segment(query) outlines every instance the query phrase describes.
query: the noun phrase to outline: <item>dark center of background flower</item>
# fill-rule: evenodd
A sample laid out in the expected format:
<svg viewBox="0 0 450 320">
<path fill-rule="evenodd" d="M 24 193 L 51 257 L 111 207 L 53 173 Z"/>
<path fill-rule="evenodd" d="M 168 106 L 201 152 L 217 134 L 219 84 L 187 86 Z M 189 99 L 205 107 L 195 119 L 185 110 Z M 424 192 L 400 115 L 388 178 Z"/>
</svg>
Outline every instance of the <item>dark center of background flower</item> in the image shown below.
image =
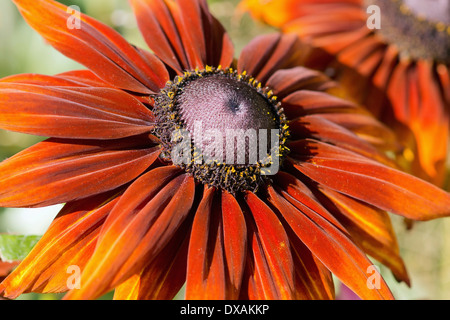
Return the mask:
<svg viewBox="0 0 450 320">
<path fill-rule="evenodd" d="M 366 5 L 375 5 L 379 6 L 381 13 L 381 29 L 377 31 L 390 43 L 395 44 L 403 55 L 415 59 L 431 59 L 440 63 L 450 63 L 450 1 L 446 0 L 365 0 Z"/>
<path fill-rule="evenodd" d="M 200 182 L 235 193 L 246 190 L 256 192 L 267 179 L 266 175 L 276 173 L 282 156 L 287 150 L 284 143 L 288 134 L 285 117 L 270 89 L 262 87 L 260 83 L 246 74 L 239 74 L 231 69 L 217 69 L 209 67 L 205 70 L 187 72 L 182 76 L 178 76 L 163 89 L 155 99 L 154 113 L 157 119 L 155 134 L 160 138 L 163 148 L 162 157 L 167 161 L 171 161 L 194 175 Z"/>
</svg>

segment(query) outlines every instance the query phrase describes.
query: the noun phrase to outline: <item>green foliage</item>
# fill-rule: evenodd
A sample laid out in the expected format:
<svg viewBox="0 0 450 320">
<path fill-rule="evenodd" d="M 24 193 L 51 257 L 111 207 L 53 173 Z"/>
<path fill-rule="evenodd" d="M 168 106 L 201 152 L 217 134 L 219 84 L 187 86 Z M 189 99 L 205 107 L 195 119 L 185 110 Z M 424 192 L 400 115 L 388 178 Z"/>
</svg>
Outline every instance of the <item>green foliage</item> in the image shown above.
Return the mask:
<svg viewBox="0 0 450 320">
<path fill-rule="evenodd" d="M 33 235 L 18 235 L 4 234 L 0 234 L 0 260 L 7 262 L 14 261 L 23 260 L 32 249 L 39 240 L 41 236 Z"/>
</svg>

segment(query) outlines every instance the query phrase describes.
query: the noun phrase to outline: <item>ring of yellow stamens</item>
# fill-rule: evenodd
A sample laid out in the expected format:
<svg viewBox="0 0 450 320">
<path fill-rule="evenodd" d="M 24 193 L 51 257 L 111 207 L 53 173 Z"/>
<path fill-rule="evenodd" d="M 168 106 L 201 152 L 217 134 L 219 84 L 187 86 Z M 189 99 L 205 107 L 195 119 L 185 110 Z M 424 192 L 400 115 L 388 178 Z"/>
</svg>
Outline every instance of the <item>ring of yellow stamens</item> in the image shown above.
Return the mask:
<svg viewBox="0 0 450 320">
<path fill-rule="evenodd" d="M 198 182 L 226 190 L 233 194 L 244 191 L 256 192 L 269 178 L 268 171 L 273 162 L 272 155 L 278 157 L 277 161 L 281 164 L 281 160 L 289 151 L 285 144 L 289 134 L 287 120 L 273 91 L 266 87 L 245 72 L 239 73 L 231 68 L 217 68 L 208 66 L 203 70 L 187 71 L 166 84 L 159 94 L 154 97 L 155 102 L 153 111 L 157 120 L 155 125 L 154 134 L 160 139 L 163 150 L 161 154 L 162 159 L 169 162 L 173 160 L 171 156 L 174 148 L 180 141 L 174 132 L 182 132 L 188 128 L 180 112 L 180 98 L 185 87 L 195 81 L 207 77 L 224 77 L 230 81 L 235 81 L 244 84 L 257 92 L 271 108 L 266 117 L 270 117 L 278 129 L 278 145 L 263 159 L 251 164 L 233 164 L 217 161 L 207 163 L 201 162 L 202 152 L 195 144 L 191 143 L 189 162 L 176 164 L 195 177 Z"/>
</svg>

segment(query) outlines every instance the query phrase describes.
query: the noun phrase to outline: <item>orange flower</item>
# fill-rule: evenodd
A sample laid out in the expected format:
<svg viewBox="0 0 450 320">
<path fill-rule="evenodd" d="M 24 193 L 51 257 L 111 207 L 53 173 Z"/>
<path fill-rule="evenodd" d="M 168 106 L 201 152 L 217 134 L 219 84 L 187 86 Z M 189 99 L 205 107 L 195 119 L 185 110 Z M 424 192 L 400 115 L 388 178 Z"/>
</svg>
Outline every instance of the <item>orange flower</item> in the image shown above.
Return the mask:
<svg viewBox="0 0 450 320">
<path fill-rule="evenodd" d="M 292 32 L 298 34 L 303 41 L 313 47 L 314 51 L 306 65 L 321 70 L 334 70 L 334 77 L 347 89 L 348 97 L 366 106 L 380 120 L 395 130 L 403 145 L 399 153 L 399 160 L 404 169 L 441 187 L 445 184 L 446 160 L 449 156 L 450 86 L 449 66 L 450 62 L 450 6 L 447 0 L 428 5 L 426 1 L 408 0 L 276 0 L 269 1 L 255 0 L 246 0 L 241 4 L 250 10 L 254 16 L 272 25 L 279 27 L 286 33 Z"/>
<path fill-rule="evenodd" d="M 14 0 L 26 21 L 60 52 L 85 65 L 88 69 L 49 76 L 30 74 L 11 76 L 0 81 L 0 128 L 50 137 L 0 164 L 0 206 L 33 207 L 66 204 L 31 253 L 1 284 L 3 295 L 12 299 L 25 292 L 68 292 L 65 299 L 94 299 L 115 288 L 115 299 L 172 299 L 186 281 L 186 299 L 329 299 L 334 297 L 332 272 L 363 299 L 392 299 L 392 294 L 383 279 L 375 289 L 366 284 L 374 272 L 366 253 L 389 267 L 397 279 L 410 283 L 386 210 L 419 221 L 450 215 L 450 195 L 429 183 L 395 169 L 382 151 L 392 145 L 392 133 L 357 105 L 326 93 L 334 84 L 321 74 L 296 65 L 299 44 L 296 36 L 272 34 L 257 37 L 244 48 L 236 61 L 229 37 L 202 0 L 131 0 L 140 29 L 152 52 L 132 46 L 113 30 L 90 17 L 81 14 L 80 28 L 67 28 L 66 21 L 70 16 L 65 6 L 50 0 Z M 196 162 L 212 146 L 191 138 L 185 155 L 192 156 L 188 162 L 174 162 L 179 141 L 170 138 L 179 129 L 191 132 L 197 121 L 221 134 L 225 130 L 274 130 L 276 134 L 270 157 L 238 164 L 232 161 Z M 251 155 L 251 144 L 238 149 L 233 143 L 232 156 Z M 69 280 L 68 269 L 82 272 L 79 287 Z M 279 169 L 267 174 L 278 159 Z"/>
</svg>

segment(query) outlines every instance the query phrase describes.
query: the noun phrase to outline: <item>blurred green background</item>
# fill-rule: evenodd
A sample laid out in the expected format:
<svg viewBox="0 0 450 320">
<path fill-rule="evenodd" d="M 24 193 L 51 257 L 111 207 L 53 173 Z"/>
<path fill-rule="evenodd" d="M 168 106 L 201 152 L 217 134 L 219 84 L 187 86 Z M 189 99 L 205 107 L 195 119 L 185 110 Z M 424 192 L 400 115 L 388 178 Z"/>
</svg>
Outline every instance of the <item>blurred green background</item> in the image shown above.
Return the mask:
<svg viewBox="0 0 450 320">
<path fill-rule="evenodd" d="M 397 299 L 450 299 L 450 219 L 435 221 L 415 223 L 413 229 L 408 231 L 400 217 L 393 216 L 393 223 L 398 235 L 399 244 L 412 281 L 412 288 L 396 282 L 388 270 L 380 266 L 383 274 Z M 41 37 L 26 24 L 10 0 L 0 0 L 0 77 L 21 73 L 29 73 L 54 74 L 83 67 L 63 56 L 43 41 Z M 77 5 L 85 13 L 111 26 L 123 34 L 126 39 L 137 46 L 146 47 L 145 43 L 137 28 L 135 20 L 126 0 L 68 0 L 62 2 L 68 5 Z M 252 21 L 248 15 L 241 13 L 236 7 L 238 0 L 210 0 L 210 9 L 218 19 L 222 21 L 232 38 L 236 48 L 236 56 L 245 44 L 257 34 L 271 32 L 269 28 Z M 39 209 L 0 209 L 0 232 L 23 234 L 43 234 L 61 206 Z M 40 138 L 0 130 L 0 160 L 6 159 L 21 150 L 37 142 Z M 58 299 L 60 295 L 39 295 L 31 294 L 20 297 L 24 299 Z"/>
</svg>

